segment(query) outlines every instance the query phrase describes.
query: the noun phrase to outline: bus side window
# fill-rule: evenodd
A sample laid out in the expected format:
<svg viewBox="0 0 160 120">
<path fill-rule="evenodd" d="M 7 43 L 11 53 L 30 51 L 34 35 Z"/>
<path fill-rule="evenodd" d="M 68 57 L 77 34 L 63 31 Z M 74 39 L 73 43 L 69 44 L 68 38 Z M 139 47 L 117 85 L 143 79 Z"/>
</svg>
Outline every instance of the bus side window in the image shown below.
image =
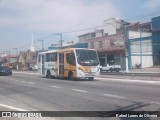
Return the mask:
<svg viewBox="0 0 160 120">
<path fill-rule="evenodd" d="M 54 57 L 53 59 L 53 54 L 54 53 L 50 54 L 50 61 L 53 62 L 54 60 L 53 61 Z"/>
<path fill-rule="evenodd" d="M 50 62 L 50 53 L 47 53 L 46 56 L 46 62 Z"/>
<path fill-rule="evenodd" d="M 75 60 L 75 56 L 74 53 L 68 53 L 66 54 L 67 62 L 68 63 L 75 66 L 76 64 Z"/>
<path fill-rule="evenodd" d="M 51 61 L 53 62 L 57 61 L 57 53 L 52 53 L 51 56 Z"/>
</svg>

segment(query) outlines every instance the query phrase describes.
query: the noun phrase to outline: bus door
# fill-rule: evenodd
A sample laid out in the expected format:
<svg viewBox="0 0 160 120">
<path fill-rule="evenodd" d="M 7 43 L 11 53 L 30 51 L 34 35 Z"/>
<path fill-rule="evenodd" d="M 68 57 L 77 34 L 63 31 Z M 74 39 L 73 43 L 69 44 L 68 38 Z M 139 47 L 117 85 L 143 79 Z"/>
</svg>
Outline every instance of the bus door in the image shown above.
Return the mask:
<svg viewBox="0 0 160 120">
<path fill-rule="evenodd" d="M 63 76 L 64 74 L 64 53 L 59 53 L 59 76 Z"/>
<path fill-rule="evenodd" d="M 70 71 L 71 71 L 73 75 L 76 75 L 76 63 L 75 56 L 74 52 L 70 51 L 72 52 L 66 52 L 65 55 L 66 56 L 65 65 L 64 70 L 65 68 L 65 75 L 67 78 Z"/>
<path fill-rule="evenodd" d="M 68 77 L 69 70 L 70 71 L 71 71 L 70 58 L 70 56 L 71 52 L 69 51 L 68 53 L 68 51 L 64 53 L 65 58 L 64 61 L 65 65 L 64 63 L 64 76 L 67 77 Z"/>
<path fill-rule="evenodd" d="M 42 55 L 42 74 L 45 74 L 44 64 L 45 62 L 45 55 Z"/>
</svg>

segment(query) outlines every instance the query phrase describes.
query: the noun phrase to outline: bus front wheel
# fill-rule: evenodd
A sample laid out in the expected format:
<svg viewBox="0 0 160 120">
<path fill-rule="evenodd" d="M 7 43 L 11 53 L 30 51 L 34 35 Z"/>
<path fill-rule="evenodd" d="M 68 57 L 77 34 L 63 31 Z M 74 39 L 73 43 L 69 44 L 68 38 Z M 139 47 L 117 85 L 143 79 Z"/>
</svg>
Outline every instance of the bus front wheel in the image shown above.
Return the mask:
<svg viewBox="0 0 160 120">
<path fill-rule="evenodd" d="M 68 77 L 69 80 L 74 80 L 74 77 L 72 72 L 69 72 Z"/>
</svg>

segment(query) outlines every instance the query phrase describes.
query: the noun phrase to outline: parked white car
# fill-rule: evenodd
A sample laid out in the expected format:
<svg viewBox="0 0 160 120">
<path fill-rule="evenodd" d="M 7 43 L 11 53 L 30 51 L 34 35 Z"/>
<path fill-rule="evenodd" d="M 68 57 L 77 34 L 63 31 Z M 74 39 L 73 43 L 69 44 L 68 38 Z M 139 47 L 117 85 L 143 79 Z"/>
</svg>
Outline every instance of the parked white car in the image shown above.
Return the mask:
<svg viewBox="0 0 160 120">
<path fill-rule="evenodd" d="M 119 65 L 110 65 L 108 64 L 104 66 L 100 66 L 101 71 L 104 71 L 109 72 L 107 71 L 113 72 L 114 71 L 119 72 L 121 70 L 121 66 Z"/>
<path fill-rule="evenodd" d="M 28 69 L 32 71 L 37 71 L 38 70 L 38 66 L 36 65 L 32 66 Z"/>
</svg>

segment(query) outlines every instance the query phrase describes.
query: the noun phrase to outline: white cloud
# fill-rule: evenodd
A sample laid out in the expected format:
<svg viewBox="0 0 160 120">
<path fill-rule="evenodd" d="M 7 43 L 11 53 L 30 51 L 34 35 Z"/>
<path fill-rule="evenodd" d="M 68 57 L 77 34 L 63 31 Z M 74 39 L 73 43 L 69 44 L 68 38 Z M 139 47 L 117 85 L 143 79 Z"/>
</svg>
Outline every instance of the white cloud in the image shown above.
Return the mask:
<svg viewBox="0 0 160 120">
<path fill-rule="evenodd" d="M 110 2 L 106 0 L 93 0 L 91 4 L 91 2 L 87 2 L 87 0 L 2 0 L 0 4 L 0 9 L 6 10 L 3 16 L 0 15 L 0 24 L 3 25 L 22 25 L 28 29 L 35 30 L 53 32 L 66 31 L 70 31 L 98 25 L 98 24 L 102 24 L 103 20 L 113 17 L 119 16 L 120 14 L 113 4 Z"/>
<path fill-rule="evenodd" d="M 148 2 L 147 0 L 146 7 L 148 7 L 150 9 L 155 9 L 160 8 L 160 1 L 158 0 L 149 0 Z"/>
</svg>

